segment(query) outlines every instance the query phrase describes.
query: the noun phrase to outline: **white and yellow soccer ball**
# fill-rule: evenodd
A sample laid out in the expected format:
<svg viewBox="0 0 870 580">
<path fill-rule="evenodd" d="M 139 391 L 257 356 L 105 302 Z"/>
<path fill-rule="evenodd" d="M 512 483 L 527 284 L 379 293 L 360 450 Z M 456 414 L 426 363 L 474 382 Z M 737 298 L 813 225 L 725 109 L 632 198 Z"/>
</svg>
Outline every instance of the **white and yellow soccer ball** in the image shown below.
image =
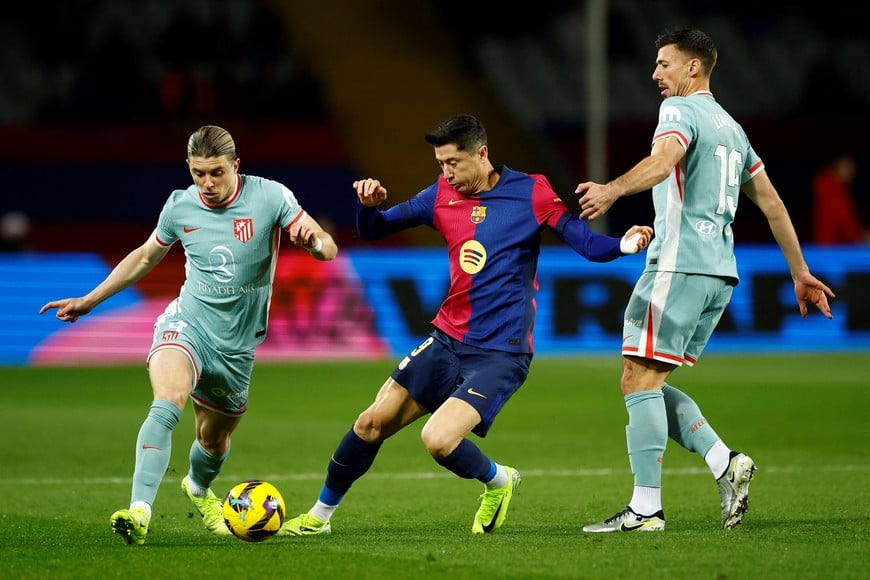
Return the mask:
<svg viewBox="0 0 870 580">
<path fill-rule="evenodd" d="M 261 542 L 274 536 L 280 530 L 285 518 L 285 503 L 280 493 L 276 487 L 268 482 L 261 480 L 247 480 L 234 485 L 225 497 L 223 504 L 223 515 L 225 523 L 232 534 L 241 539 L 250 542 Z"/>
</svg>

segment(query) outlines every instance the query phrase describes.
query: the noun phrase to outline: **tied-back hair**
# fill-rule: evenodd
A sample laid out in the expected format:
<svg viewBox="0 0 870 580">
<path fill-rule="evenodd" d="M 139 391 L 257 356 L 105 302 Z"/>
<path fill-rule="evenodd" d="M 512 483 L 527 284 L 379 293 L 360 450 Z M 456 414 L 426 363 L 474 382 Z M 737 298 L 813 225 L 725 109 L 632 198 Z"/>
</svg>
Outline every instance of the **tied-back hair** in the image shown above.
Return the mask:
<svg viewBox="0 0 870 580">
<path fill-rule="evenodd" d="M 478 119 L 470 115 L 454 115 L 441 123 L 431 132 L 425 135 L 426 142 L 436 147 L 440 147 L 449 144 L 455 144 L 458 151 L 474 151 L 483 146 L 487 145 L 487 136 L 485 128 Z"/>
<path fill-rule="evenodd" d="M 237 153 L 235 144 L 231 135 L 226 129 L 212 125 L 206 125 L 201 127 L 191 134 L 187 147 L 187 157 L 201 157 L 205 158 L 218 157 L 225 155 L 233 162 L 237 157 Z"/>
<path fill-rule="evenodd" d="M 655 43 L 656 50 L 668 45 L 675 45 L 678 51 L 700 60 L 705 74 L 709 76 L 717 62 L 718 54 L 714 42 L 707 34 L 700 30 L 687 28 L 673 28 L 667 30 L 658 36 Z"/>
</svg>

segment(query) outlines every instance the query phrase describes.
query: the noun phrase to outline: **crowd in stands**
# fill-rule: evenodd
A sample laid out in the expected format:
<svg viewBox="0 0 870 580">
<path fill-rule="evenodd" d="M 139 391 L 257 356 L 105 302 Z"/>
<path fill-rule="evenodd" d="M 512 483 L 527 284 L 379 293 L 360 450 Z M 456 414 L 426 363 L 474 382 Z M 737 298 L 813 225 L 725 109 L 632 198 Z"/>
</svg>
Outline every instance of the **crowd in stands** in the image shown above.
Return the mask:
<svg viewBox="0 0 870 580">
<path fill-rule="evenodd" d="M 870 37 L 854 9 L 820 10 L 808 3 L 772 3 L 737 0 L 725 4 L 708 0 L 607 0 L 605 16 L 606 78 L 589 77 L 590 4 L 583 0 L 542 0 L 513 10 L 491 11 L 486 2 L 472 5 L 455 0 L 436 0 L 440 8 L 459 13 L 479 26 L 471 42 L 465 41 L 468 69 L 493 87 L 514 119 L 578 179 L 586 175 L 584 151 L 590 103 L 589 83 L 605 83 L 610 173 L 624 171 L 648 143 L 661 98 L 652 81 L 656 36 L 669 26 L 696 26 L 710 33 L 720 50 L 712 92 L 744 126 L 752 125 L 754 144 L 777 177 L 803 239 L 812 239 L 811 186 L 813 171 L 822 166 L 832 147 L 852 148 L 858 167 L 870 162 L 870 151 L 863 138 L 870 126 Z M 761 214 L 747 203 L 735 225 L 744 241 L 771 241 Z M 615 228 L 637 222 L 638 214 L 652 209 L 631 198 L 609 214 Z M 867 191 L 866 171 L 858 171 L 855 192 Z M 857 205 L 865 223 L 870 219 L 866 201 Z M 636 144 L 642 149 L 628 152 Z"/>
<path fill-rule="evenodd" d="M 4 41 L 0 46 L 0 125 L 93 125 L 155 120 L 161 123 L 207 119 L 220 123 L 231 119 L 255 123 L 261 120 L 331 122 L 316 72 L 294 54 L 283 19 L 269 0 L 47 0 L 38 3 L 18 2 L 5 6 L 0 31 Z M 801 232 L 809 234 L 812 172 L 823 163 L 810 153 L 842 138 L 852 146 L 859 167 L 870 159 L 866 145 L 855 136 L 867 133 L 870 102 L 870 41 L 860 20 L 844 11 L 816 10 L 802 2 L 784 6 L 740 0 L 725 5 L 707 0 L 611 0 L 607 1 L 608 119 L 635 123 L 627 143 L 643 142 L 660 99 L 651 82 L 655 36 L 670 24 L 690 24 L 708 30 L 722 48 L 714 92 L 742 122 L 777 117 L 777 126 L 799 136 L 799 123 L 816 122 L 830 130 L 830 122 L 855 134 L 828 135 L 816 146 L 808 133 L 806 147 L 798 152 L 795 138 L 764 138 L 761 129 L 753 132 L 780 180 Z M 433 0 L 436 10 L 475 22 L 476 34 L 456 37 L 466 68 L 491 86 L 513 118 L 545 150 L 549 150 L 577 180 L 585 174 L 582 149 L 587 115 L 588 4 L 583 0 L 543 0 L 512 10 L 493 9 L 490 3 L 467 4 L 452 0 Z M 855 191 L 867 191 L 866 171 L 859 171 Z M 621 169 L 618 149 L 611 152 L 611 170 Z M 859 211 L 868 222 L 866 196 L 859 195 Z M 626 215 L 637 210 L 626 202 Z M 754 227 L 749 214 L 742 222 Z"/>
<path fill-rule="evenodd" d="M 13 3 L 6 7 L 1 25 L 0 70 L 5 89 L 0 95 L 0 123 L 110 120 L 232 111 L 249 118 L 323 118 L 323 101 L 314 72 L 292 55 L 286 27 L 269 0 L 48 0 L 37 3 Z M 870 58 L 870 41 L 856 18 L 799 4 L 782 9 L 742 0 L 724 6 L 710 1 L 661 0 L 652 5 L 645 0 L 610 0 L 607 4 L 607 40 L 610 118 L 645 118 L 658 97 L 647 85 L 654 37 L 666 24 L 689 23 L 706 29 L 728 50 L 720 62 L 718 93 L 738 116 L 841 114 L 870 107 L 870 68 L 862 65 Z M 463 45 L 466 62 L 498 89 L 517 119 L 530 128 L 582 124 L 586 113 L 587 3 L 581 0 L 543 0 L 518 11 L 491 10 L 488 4 L 469 5 L 452 0 L 437 0 L 437 11 L 461 13 L 480 25 L 472 43 Z"/>
<path fill-rule="evenodd" d="M 133 0 L 49 0 L 37 3 L 14 3 L 7 6 L 0 29 L 5 41 L 0 49 L 0 72 L 6 89 L 0 97 L 0 124 L 30 123 L 83 123 L 212 116 L 232 114 L 245 119 L 322 119 L 324 114 L 317 80 L 303 64 L 292 57 L 285 26 L 266 0 L 152 0 L 144 3 Z"/>
<path fill-rule="evenodd" d="M 610 119 L 646 118 L 658 102 L 658 94 L 650 88 L 655 55 L 654 40 L 667 26 L 692 25 L 709 32 L 721 49 L 714 94 L 728 102 L 729 110 L 740 118 L 768 116 L 797 118 L 843 116 L 870 108 L 870 69 L 864 65 L 870 58 L 870 41 L 861 19 L 847 9 L 821 10 L 808 3 L 781 4 L 738 0 L 725 4 L 708 0 L 609 0 L 606 4 L 606 42 L 608 85 L 608 112 Z M 506 104 L 522 124 L 539 131 L 551 126 L 583 125 L 587 111 L 587 83 L 596 81 L 587 77 L 589 9 L 585 0 L 541 0 L 517 10 L 491 11 L 486 3 L 471 5 L 454 0 L 437 0 L 438 6 L 460 13 L 480 26 L 468 50 L 471 66 L 509 97 Z"/>
</svg>

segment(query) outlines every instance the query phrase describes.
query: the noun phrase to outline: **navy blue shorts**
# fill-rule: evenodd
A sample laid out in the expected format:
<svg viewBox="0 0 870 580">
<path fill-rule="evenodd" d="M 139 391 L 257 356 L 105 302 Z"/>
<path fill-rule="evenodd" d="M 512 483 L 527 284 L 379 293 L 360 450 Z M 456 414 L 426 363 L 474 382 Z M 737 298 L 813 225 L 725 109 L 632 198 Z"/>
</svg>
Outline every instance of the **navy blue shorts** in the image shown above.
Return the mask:
<svg viewBox="0 0 870 580">
<path fill-rule="evenodd" d="M 472 431 L 476 436 L 485 437 L 496 416 L 510 398 L 523 384 L 528 374 L 532 358 L 531 354 L 489 350 L 467 345 L 451 338 L 439 330 L 434 330 L 429 337 L 402 360 L 391 374 L 392 379 L 408 390 L 412 398 L 423 406 L 431 413 L 438 409 L 450 396 L 467 402 L 475 408 L 482 418 Z"/>
</svg>

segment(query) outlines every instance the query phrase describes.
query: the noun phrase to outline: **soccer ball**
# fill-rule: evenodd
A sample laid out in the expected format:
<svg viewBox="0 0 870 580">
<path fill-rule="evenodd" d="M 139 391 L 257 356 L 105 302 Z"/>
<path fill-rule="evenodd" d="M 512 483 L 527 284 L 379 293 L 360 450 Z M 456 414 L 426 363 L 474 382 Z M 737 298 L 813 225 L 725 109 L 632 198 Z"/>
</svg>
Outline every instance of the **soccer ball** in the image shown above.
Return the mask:
<svg viewBox="0 0 870 580">
<path fill-rule="evenodd" d="M 225 497 L 222 510 L 225 523 L 232 534 L 243 540 L 251 542 L 259 542 L 269 539 L 279 531 L 285 519 L 285 503 L 279 491 L 270 483 L 260 480 L 248 480 L 236 484 Z"/>
</svg>

